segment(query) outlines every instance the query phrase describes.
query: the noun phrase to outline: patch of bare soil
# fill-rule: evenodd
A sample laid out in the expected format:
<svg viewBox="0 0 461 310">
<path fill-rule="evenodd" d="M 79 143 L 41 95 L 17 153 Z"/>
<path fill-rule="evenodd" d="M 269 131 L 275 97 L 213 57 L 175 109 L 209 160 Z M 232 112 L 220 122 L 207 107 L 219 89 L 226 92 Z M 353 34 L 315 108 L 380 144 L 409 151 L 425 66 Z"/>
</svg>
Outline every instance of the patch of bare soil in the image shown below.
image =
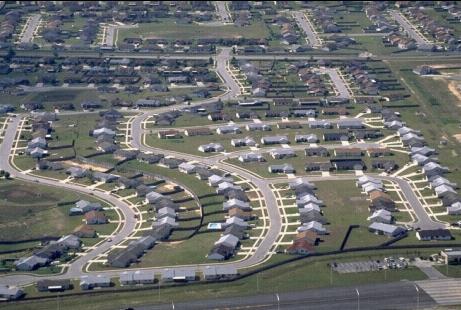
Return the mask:
<svg viewBox="0 0 461 310">
<path fill-rule="evenodd" d="M 457 83 L 453 82 L 451 82 L 448 84 L 448 88 L 453 95 L 457 97 L 458 101 L 458 106 L 460 106 L 461 108 L 461 92 Z"/>
</svg>

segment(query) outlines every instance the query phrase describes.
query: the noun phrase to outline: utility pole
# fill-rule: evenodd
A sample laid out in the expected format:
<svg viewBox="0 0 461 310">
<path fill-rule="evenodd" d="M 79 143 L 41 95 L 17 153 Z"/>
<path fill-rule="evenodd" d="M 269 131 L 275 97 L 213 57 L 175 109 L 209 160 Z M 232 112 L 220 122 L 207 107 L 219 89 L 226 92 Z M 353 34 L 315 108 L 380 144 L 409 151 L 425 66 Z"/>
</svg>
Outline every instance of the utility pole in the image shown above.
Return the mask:
<svg viewBox="0 0 461 310">
<path fill-rule="evenodd" d="M 415 290 L 416 288 L 417 295 L 417 299 L 416 310 L 420 309 L 419 308 L 420 301 L 419 290 L 418 286 L 415 284 L 414 283 Z"/>
<path fill-rule="evenodd" d="M 333 283 L 333 267 L 331 263 L 330 265 L 330 283 L 331 287 Z"/>
<path fill-rule="evenodd" d="M 358 289 L 356 287 L 355 291 L 356 289 L 357 299 L 357 310 L 360 310 L 360 294 Z"/>
</svg>

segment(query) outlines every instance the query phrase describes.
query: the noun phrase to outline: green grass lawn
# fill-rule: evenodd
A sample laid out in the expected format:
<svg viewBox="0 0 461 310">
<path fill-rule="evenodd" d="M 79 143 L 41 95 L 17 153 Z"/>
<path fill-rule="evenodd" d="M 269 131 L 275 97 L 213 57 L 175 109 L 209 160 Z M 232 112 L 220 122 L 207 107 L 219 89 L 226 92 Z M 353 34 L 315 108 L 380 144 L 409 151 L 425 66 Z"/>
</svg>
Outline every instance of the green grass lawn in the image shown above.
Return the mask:
<svg viewBox="0 0 461 310">
<path fill-rule="evenodd" d="M 367 197 L 361 193 L 359 188 L 357 188 L 354 181 L 329 181 L 327 182 L 316 182 L 317 189 L 316 193 L 319 199 L 323 200 L 326 206 L 322 209 L 326 218 L 331 224 L 326 226 L 330 234 L 325 236 L 321 236 L 322 241 L 318 247 L 318 251 L 327 251 L 339 249 L 345 235 L 349 226 L 353 224 L 360 225 L 360 228 L 353 230 L 346 245 L 346 248 L 369 246 L 374 245 L 378 245 L 388 240 L 385 236 L 377 236 L 369 232 L 367 228 L 369 224 L 367 218 L 370 214 L 368 209 L 369 203 L 366 199 Z"/>
<path fill-rule="evenodd" d="M 239 27 L 234 25 L 212 26 L 208 26 L 193 24 L 178 24 L 170 20 L 165 21 L 139 24 L 138 28 L 122 29 L 119 30 L 119 42 L 122 42 L 124 38 L 131 37 L 154 38 L 179 39 L 215 38 L 233 38 L 237 37 L 254 38 L 263 38 L 267 37 L 269 33 L 267 28 L 263 22 L 255 22 L 249 26 Z"/>
</svg>

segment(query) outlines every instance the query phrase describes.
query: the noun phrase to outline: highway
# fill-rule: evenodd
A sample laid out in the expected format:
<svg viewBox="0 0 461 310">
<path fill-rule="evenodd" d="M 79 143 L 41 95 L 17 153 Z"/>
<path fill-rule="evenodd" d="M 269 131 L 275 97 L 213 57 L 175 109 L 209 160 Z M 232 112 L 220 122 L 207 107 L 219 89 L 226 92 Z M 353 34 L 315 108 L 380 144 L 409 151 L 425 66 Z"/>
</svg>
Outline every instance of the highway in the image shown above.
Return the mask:
<svg viewBox="0 0 461 310">
<path fill-rule="evenodd" d="M 339 287 L 320 289 L 314 289 L 302 291 L 285 293 L 278 293 L 275 287 L 273 289 L 274 293 L 234 298 L 213 299 L 196 301 L 190 301 L 186 303 L 171 303 L 160 305 L 150 305 L 135 307 L 135 310 L 168 310 L 172 309 L 181 310 L 235 310 L 239 309 L 288 310 L 349 310 L 364 309 L 368 310 L 389 309 L 424 309 L 435 308 L 437 304 L 430 296 L 421 289 L 417 288 L 413 282 L 398 282 L 389 284 L 375 284 L 363 285 L 355 287 Z"/>
</svg>

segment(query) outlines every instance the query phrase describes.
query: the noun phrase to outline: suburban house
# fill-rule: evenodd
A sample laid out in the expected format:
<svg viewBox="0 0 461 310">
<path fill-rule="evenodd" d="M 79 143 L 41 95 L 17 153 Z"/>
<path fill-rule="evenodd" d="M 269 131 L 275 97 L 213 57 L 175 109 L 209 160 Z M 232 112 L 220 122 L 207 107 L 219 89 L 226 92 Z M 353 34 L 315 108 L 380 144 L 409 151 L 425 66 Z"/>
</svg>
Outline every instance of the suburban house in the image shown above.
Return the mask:
<svg viewBox="0 0 461 310">
<path fill-rule="evenodd" d="M 163 139 L 178 139 L 182 137 L 181 134 L 178 130 L 161 130 L 163 131 L 159 131 L 157 135 L 158 135 L 158 138 Z"/>
<path fill-rule="evenodd" d="M 302 125 L 298 122 L 290 122 L 286 121 L 288 122 L 283 122 L 277 123 L 277 128 L 282 129 L 298 129 L 302 128 Z"/>
<path fill-rule="evenodd" d="M 309 147 L 305 149 L 305 155 L 308 156 L 314 156 L 325 157 L 329 156 L 329 150 L 324 147 Z"/>
<path fill-rule="evenodd" d="M 228 125 L 226 126 L 218 127 L 216 130 L 217 133 L 220 134 L 236 134 L 241 133 L 240 127 L 233 125 Z"/>
<path fill-rule="evenodd" d="M 236 139 L 232 139 L 231 141 L 231 145 L 235 146 L 233 147 L 250 146 L 255 146 L 256 144 L 255 140 L 254 139 L 249 137 L 245 137 L 245 138 Z"/>
<path fill-rule="evenodd" d="M 84 200 L 80 200 L 75 203 L 75 207 L 72 207 L 70 210 L 69 215 L 79 215 L 84 214 L 91 211 L 98 211 L 102 210 L 102 207 L 100 203 L 95 203 Z"/>
<path fill-rule="evenodd" d="M 297 232 L 311 231 L 314 232 L 319 235 L 323 235 L 327 234 L 327 231 L 325 227 L 320 223 L 315 221 L 311 221 L 311 222 L 304 223 L 300 226 L 297 228 Z"/>
<path fill-rule="evenodd" d="M 9 300 L 15 300 L 21 298 L 25 294 L 23 290 L 21 288 L 14 286 L 0 285 L 0 299 Z"/>
<path fill-rule="evenodd" d="M 266 124 L 260 123 L 250 123 L 252 124 L 247 124 L 245 127 L 247 131 L 269 131 L 271 130 L 271 126 Z"/>
<path fill-rule="evenodd" d="M 74 235 L 80 238 L 95 238 L 97 235 L 96 230 L 90 226 L 85 224 L 82 224 L 77 227 L 76 227 L 72 233 Z"/>
<path fill-rule="evenodd" d="M 265 161 L 265 157 L 264 159 L 263 155 L 255 153 L 246 153 L 248 154 L 243 154 L 238 157 L 238 160 L 243 163 L 252 162 L 263 162 Z"/>
<path fill-rule="evenodd" d="M 288 164 L 284 163 L 286 164 L 276 165 L 271 165 L 268 167 L 268 171 L 271 173 L 295 173 L 295 170 L 291 164 Z"/>
<path fill-rule="evenodd" d="M 184 133 L 187 136 L 202 136 L 211 135 L 212 133 L 212 132 L 209 128 L 205 127 L 200 127 L 198 128 L 190 128 L 185 130 Z"/>
<path fill-rule="evenodd" d="M 294 150 L 290 148 L 280 148 L 278 149 L 274 149 L 270 151 L 270 156 L 275 159 L 283 159 L 287 158 L 296 157 L 296 154 Z"/>
<path fill-rule="evenodd" d="M 182 163 L 178 166 L 178 170 L 183 173 L 188 174 L 194 174 L 196 171 L 196 166 L 192 164 L 190 164 L 186 162 L 183 163 Z"/>
<path fill-rule="evenodd" d="M 381 223 L 390 224 L 393 222 L 393 218 L 391 212 L 388 211 L 383 209 L 381 209 L 373 212 L 373 214 L 367 218 L 367 220 L 373 222 L 377 222 Z"/>
<path fill-rule="evenodd" d="M 224 147 L 221 144 L 217 143 L 210 143 L 208 144 L 200 145 L 198 148 L 198 150 L 205 153 L 212 152 L 220 152 L 224 151 Z"/>
<path fill-rule="evenodd" d="M 108 223 L 108 220 L 104 214 L 104 213 L 97 211 L 93 211 L 86 212 L 84 216 L 86 224 L 91 225 L 104 224 Z"/>
<path fill-rule="evenodd" d="M 308 134 L 306 135 L 295 135 L 295 142 L 298 143 L 317 143 L 319 140 L 316 134 Z"/>
<path fill-rule="evenodd" d="M 416 236 L 419 240 L 423 241 L 438 240 L 450 240 L 454 238 L 451 234 L 450 230 L 446 229 L 434 229 L 432 230 L 420 230 L 416 232 Z"/>
<path fill-rule="evenodd" d="M 266 136 L 261 138 L 261 143 L 265 145 L 282 144 L 289 144 L 289 140 L 287 136 Z"/>
<path fill-rule="evenodd" d="M 108 287 L 112 285 L 110 277 L 104 275 L 98 274 L 100 275 L 87 275 L 81 276 L 80 281 L 80 288 L 83 290 L 90 290 L 94 288 L 101 287 Z"/>
<path fill-rule="evenodd" d="M 407 233 L 406 229 L 402 227 L 378 222 L 373 222 L 369 227 L 369 231 L 376 234 L 381 235 L 385 235 L 389 237 L 397 237 L 403 235 Z"/>
</svg>

